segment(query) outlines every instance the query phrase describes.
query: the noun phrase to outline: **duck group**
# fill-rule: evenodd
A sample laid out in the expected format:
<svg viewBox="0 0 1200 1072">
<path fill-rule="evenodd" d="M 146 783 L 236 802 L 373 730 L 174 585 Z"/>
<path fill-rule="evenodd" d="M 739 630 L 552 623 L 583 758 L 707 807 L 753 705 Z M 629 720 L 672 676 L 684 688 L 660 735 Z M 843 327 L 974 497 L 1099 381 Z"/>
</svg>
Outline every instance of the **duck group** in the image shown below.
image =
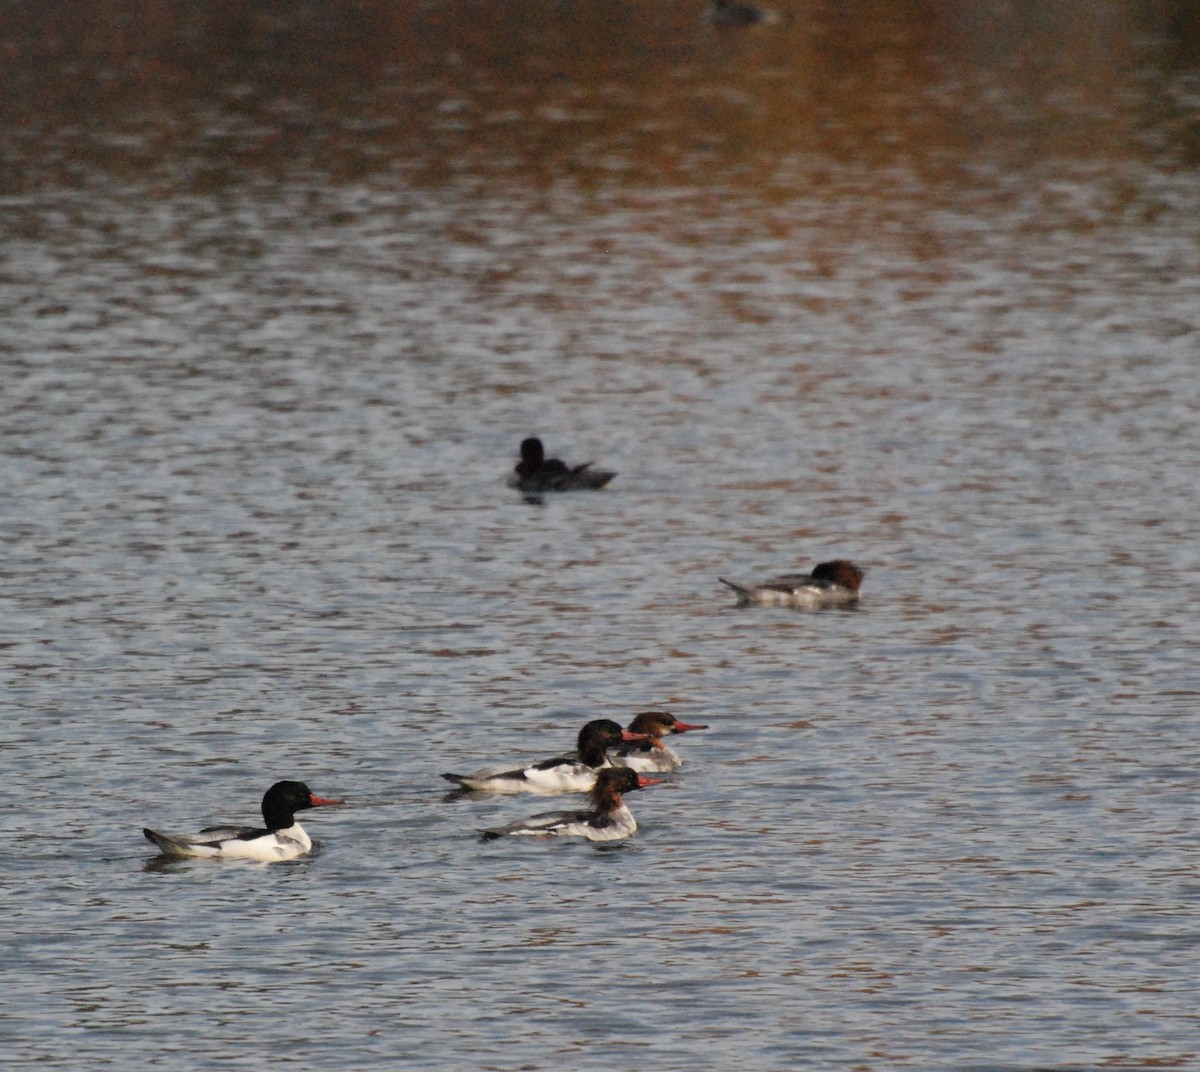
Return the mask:
<svg viewBox="0 0 1200 1072">
<path fill-rule="evenodd" d="M 627 729 L 610 720 L 592 720 L 579 731 L 577 751 L 538 763 L 507 770 L 502 767 L 489 767 L 470 775 L 446 774 L 442 776 L 464 790 L 479 795 L 540 794 L 589 792 L 590 809 L 544 812 L 501 826 L 481 830 L 483 841 L 509 836 L 581 837 L 591 841 L 613 841 L 627 838 L 637 830 L 637 824 L 622 795 L 660 783 L 665 779 L 647 778 L 641 771 L 673 772 L 683 763 L 678 754 L 663 744 L 662 737 L 709 727 L 684 723 L 666 711 L 647 711 L 635 716 Z"/>
<path fill-rule="evenodd" d="M 577 837 L 599 842 L 626 839 L 638 829 L 623 795 L 663 782 L 646 774 L 675 774 L 683 764 L 680 755 L 663 739 L 709 728 L 705 724 L 689 724 L 663 710 L 645 710 L 633 717 L 626 728 L 611 719 L 592 719 L 578 731 L 574 750 L 536 762 L 492 764 L 469 773 L 445 773 L 442 777 L 456 787 L 451 796 L 494 797 L 529 795 L 590 794 L 588 808 L 543 813 L 479 831 L 486 841 L 512 836 Z M 193 834 L 165 834 L 145 827 L 143 834 L 164 857 L 285 863 L 311 852 L 313 841 L 294 816 L 300 811 L 343 804 L 343 800 L 316 796 L 304 782 L 284 780 L 271 785 L 261 801 L 263 826 L 208 826 Z M 716 578 L 735 593 L 738 606 L 792 607 L 810 610 L 857 605 L 865 570 L 846 558 L 821 562 L 808 573 L 785 574 L 750 584 Z M 508 482 L 529 497 L 545 493 L 605 489 L 617 472 L 594 468 L 591 462 L 570 466 L 556 458 L 547 458 L 541 438 L 532 435 L 521 442 L 518 461 Z"/>
<path fill-rule="evenodd" d="M 622 795 L 664 781 L 646 777 L 641 771 L 673 772 L 683 763 L 678 754 L 663 744 L 662 737 L 706 728 L 702 725 L 687 724 L 665 711 L 647 711 L 636 715 L 626 730 L 610 719 L 589 720 L 578 733 L 576 750 L 542 761 L 515 767 L 496 765 L 468 774 L 443 774 L 463 792 L 483 797 L 522 794 L 548 795 L 589 793 L 591 808 L 542 813 L 480 832 L 485 841 L 509 835 L 581 837 L 591 841 L 612 841 L 628 838 L 638 827 Z M 295 817 L 297 811 L 345 803 L 339 799 L 318 797 L 301 781 L 280 781 L 269 787 L 261 803 L 264 827 L 209 826 L 194 834 L 165 834 L 145 827 L 142 835 L 157 846 L 164 857 L 240 860 L 268 863 L 291 861 L 311 851 L 314 843 Z"/>
</svg>

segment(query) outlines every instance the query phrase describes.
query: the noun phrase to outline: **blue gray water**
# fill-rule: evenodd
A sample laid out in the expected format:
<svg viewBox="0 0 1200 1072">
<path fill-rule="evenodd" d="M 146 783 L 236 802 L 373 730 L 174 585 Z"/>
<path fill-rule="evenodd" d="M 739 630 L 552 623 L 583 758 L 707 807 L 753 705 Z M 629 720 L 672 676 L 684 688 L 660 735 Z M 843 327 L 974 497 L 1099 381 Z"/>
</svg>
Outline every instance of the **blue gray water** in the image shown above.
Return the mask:
<svg viewBox="0 0 1200 1072">
<path fill-rule="evenodd" d="M 1050 5 L 1086 20 L 1083 39 L 968 4 L 959 24 L 798 3 L 782 24 L 736 38 L 709 30 L 686 7 L 578 6 L 533 15 L 464 6 L 411 8 L 420 48 L 397 57 L 362 30 L 363 85 L 302 88 L 260 55 L 246 69 L 162 74 L 205 39 L 195 26 L 150 26 L 128 69 L 162 95 L 86 103 L 6 134 L 0 290 L 3 668 L 0 1045 L 17 1067 L 591 1070 L 1185 1068 L 1200 1064 L 1197 791 L 1200 271 L 1194 55 L 1136 4 Z M 712 727 L 682 740 L 680 774 L 629 799 L 642 829 L 623 845 L 479 843 L 476 829 L 545 808 L 545 800 L 448 801 L 440 772 L 555 753 L 589 717 L 625 718 L 650 706 Z M 347 804 L 303 817 L 318 850 L 295 865 L 162 863 L 139 832 L 253 818 L 265 786 L 289 776 Z M 736 606 L 716 576 L 750 579 L 850 556 L 868 570 L 860 608 L 818 614 Z M 503 484 L 522 436 L 539 432 L 553 452 L 620 470 L 610 490 L 527 502 Z M 345 42 L 353 29 L 315 3 L 288 20 L 258 10 L 258 33 Z M 88 61 L 120 88 L 125 53 L 80 47 Z M 9 69 L 19 106 L 57 107 Z M 75 38 L 22 28 L 55 56 Z"/>
</svg>

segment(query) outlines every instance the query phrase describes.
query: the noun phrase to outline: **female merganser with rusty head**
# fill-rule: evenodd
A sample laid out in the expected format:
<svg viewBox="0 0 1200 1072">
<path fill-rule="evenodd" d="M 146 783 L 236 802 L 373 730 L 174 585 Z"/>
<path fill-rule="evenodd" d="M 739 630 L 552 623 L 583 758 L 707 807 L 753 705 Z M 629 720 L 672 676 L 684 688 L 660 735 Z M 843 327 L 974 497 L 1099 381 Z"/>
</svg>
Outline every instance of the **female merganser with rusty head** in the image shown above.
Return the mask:
<svg viewBox="0 0 1200 1072">
<path fill-rule="evenodd" d="M 662 742 L 664 736 L 699 730 L 708 729 L 706 725 L 684 723 L 665 711 L 647 711 L 639 714 L 630 722 L 628 730 L 646 735 L 648 739 L 638 742 L 624 743 L 614 749 L 612 759 L 613 764 L 635 770 L 665 773 L 673 771 L 682 765 L 682 760 L 675 751 Z"/>
<path fill-rule="evenodd" d="M 518 794 L 523 793 L 552 794 L 589 791 L 596 784 L 597 772 L 612 766 L 606 750 L 623 741 L 636 741 L 644 739 L 646 735 L 624 730 L 615 722 L 610 720 L 596 720 L 588 723 L 580 730 L 577 741 L 577 751 L 522 768 L 515 769 L 500 767 L 486 768 L 467 775 L 445 773 L 442 777 L 468 790 L 498 794 Z"/>
<path fill-rule="evenodd" d="M 537 493 L 550 491 L 595 490 L 605 487 L 617 474 L 611 471 L 593 470 L 591 462 L 571 467 L 555 458 L 546 459 L 542 442 L 538 437 L 525 438 L 520 447 L 520 459 L 510 480 L 511 485 L 526 493 Z"/>
<path fill-rule="evenodd" d="M 197 857 L 217 859 L 239 859 L 266 862 L 277 862 L 291 860 L 310 851 L 313 844 L 304 829 L 294 818 L 294 812 L 317 807 L 342 804 L 341 800 L 321 798 L 312 793 L 305 784 L 294 781 L 282 781 L 274 784 L 265 794 L 262 803 L 262 813 L 267 828 L 233 827 L 208 827 L 193 835 L 165 835 L 149 829 L 143 829 L 144 836 L 156 844 L 164 855 L 174 857 Z"/>
<path fill-rule="evenodd" d="M 607 768 L 600 771 L 591 794 L 591 809 L 568 812 L 543 813 L 502 827 L 483 830 L 480 835 L 486 840 L 515 835 L 550 836 L 580 836 L 592 841 L 612 841 L 627 838 L 637 830 L 637 823 L 620 794 L 656 784 L 661 780 L 646 778 L 627 768 Z"/>
<path fill-rule="evenodd" d="M 856 603 L 859 599 L 859 591 L 865 572 L 848 560 L 834 560 L 819 564 L 808 574 L 784 575 L 757 585 L 740 585 L 722 578 L 717 579 L 737 593 L 739 605 L 758 604 L 770 606 L 790 606 L 811 609 Z"/>
</svg>

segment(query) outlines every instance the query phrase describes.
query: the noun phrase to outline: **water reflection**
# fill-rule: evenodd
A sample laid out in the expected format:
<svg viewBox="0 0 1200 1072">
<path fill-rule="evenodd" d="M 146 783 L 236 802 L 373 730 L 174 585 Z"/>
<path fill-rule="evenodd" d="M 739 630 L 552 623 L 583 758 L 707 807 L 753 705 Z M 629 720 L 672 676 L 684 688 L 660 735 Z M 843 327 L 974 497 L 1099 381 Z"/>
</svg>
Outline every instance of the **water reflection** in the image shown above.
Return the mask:
<svg viewBox="0 0 1200 1072">
<path fill-rule="evenodd" d="M 927 176 L 947 176 L 973 166 L 1025 167 L 1044 160 L 1196 160 L 1194 92 L 1196 16 L 1188 3 L 1097 3 L 1075 0 L 1046 4 L 790 3 L 780 24 L 731 34 L 706 24 L 700 4 L 495 3 L 222 3 L 180 6 L 94 2 L 43 9 L 9 4 L 3 12 L 4 189 L 11 194 L 47 181 L 81 183 L 89 170 L 201 193 L 310 167 L 342 182 L 401 172 L 411 180 L 438 182 L 478 174 L 536 183 L 565 179 L 584 185 L 773 182 L 779 160 L 812 155 L 873 170 L 914 167 Z"/>
</svg>

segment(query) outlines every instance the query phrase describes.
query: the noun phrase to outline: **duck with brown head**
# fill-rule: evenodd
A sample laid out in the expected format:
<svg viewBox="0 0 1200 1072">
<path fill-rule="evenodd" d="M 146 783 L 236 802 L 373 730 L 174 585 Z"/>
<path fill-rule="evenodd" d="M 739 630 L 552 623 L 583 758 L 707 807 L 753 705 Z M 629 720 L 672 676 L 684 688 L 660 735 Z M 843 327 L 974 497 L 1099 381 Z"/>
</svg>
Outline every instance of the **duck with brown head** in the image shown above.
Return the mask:
<svg viewBox="0 0 1200 1072">
<path fill-rule="evenodd" d="M 620 744 L 613 750 L 612 759 L 614 764 L 638 771 L 665 773 L 678 769 L 682 764 L 682 760 L 676 752 L 662 741 L 664 737 L 694 731 L 708 729 L 707 725 L 685 723 L 664 711 L 645 711 L 637 715 L 629 724 L 628 730 L 647 735 L 645 740 Z"/>
<path fill-rule="evenodd" d="M 820 563 L 808 574 L 787 574 L 758 584 L 744 585 L 717 578 L 738 595 L 738 605 L 758 604 L 769 606 L 788 606 L 810 609 L 850 605 L 858 602 L 864 571 L 849 560 L 840 559 Z"/>
<path fill-rule="evenodd" d="M 637 830 L 637 823 L 621 795 L 659 782 L 627 768 L 608 768 L 600 771 L 591 793 L 590 809 L 567 812 L 542 813 L 506 826 L 481 831 L 482 839 L 487 840 L 508 836 L 569 836 L 582 837 L 592 841 L 613 841 L 627 838 Z"/>
</svg>

